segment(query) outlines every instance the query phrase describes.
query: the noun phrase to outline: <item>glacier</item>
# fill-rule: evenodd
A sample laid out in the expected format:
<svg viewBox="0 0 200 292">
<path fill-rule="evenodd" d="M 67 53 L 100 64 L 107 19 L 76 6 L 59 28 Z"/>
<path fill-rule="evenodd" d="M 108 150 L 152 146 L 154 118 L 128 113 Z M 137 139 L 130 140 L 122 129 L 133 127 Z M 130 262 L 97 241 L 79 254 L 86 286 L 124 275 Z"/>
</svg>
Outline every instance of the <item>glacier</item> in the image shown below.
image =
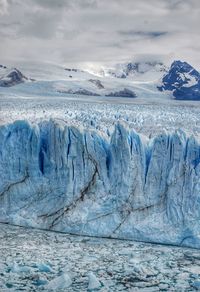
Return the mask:
<svg viewBox="0 0 200 292">
<path fill-rule="evenodd" d="M 123 124 L 117 123 L 110 136 L 98 131 L 93 131 L 83 127 L 76 127 L 59 120 L 53 119 L 36 123 L 31 123 L 27 121 L 16 121 L 10 124 L 0 126 L 0 222 L 82 235 L 126 239 L 165 244 L 172 244 L 200 248 L 200 145 L 193 135 L 189 137 L 182 130 L 178 130 L 173 133 L 164 132 L 151 139 L 144 137 Z"/>
</svg>

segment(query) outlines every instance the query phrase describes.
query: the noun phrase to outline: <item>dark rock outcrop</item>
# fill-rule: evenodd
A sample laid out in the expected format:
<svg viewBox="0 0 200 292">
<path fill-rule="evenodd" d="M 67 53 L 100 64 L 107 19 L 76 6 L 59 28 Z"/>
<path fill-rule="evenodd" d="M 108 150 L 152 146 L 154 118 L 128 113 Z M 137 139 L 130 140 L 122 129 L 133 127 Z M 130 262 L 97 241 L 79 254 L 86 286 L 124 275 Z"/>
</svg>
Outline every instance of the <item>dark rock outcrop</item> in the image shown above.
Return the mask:
<svg viewBox="0 0 200 292">
<path fill-rule="evenodd" d="M 28 80 L 28 78 L 22 74 L 19 70 L 15 68 L 16 69 L 11 70 L 7 75 L 0 78 L 0 86 L 3 87 L 10 87 L 24 82 Z"/>
<path fill-rule="evenodd" d="M 125 88 L 124 89 L 119 91 L 113 92 L 110 93 L 105 96 L 112 97 L 125 97 L 132 98 L 136 98 L 137 96 L 132 90 Z"/>
<path fill-rule="evenodd" d="M 89 79 L 89 83 L 90 82 L 97 86 L 98 89 L 104 89 L 104 87 L 100 80 L 96 79 Z"/>
</svg>

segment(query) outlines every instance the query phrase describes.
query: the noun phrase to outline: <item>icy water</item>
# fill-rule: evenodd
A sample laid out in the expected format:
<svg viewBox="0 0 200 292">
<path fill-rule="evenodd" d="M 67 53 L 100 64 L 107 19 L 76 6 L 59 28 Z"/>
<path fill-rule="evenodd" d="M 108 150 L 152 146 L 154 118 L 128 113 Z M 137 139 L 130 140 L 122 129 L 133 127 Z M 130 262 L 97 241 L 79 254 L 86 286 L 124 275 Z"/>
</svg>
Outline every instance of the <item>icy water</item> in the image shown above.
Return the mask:
<svg viewBox="0 0 200 292">
<path fill-rule="evenodd" d="M 147 291 L 193 291 L 200 290 L 200 250 L 148 244 L 138 242 L 84 237 L 18 227 L 0 224 L 0 291 L 80 291 Z"/>
</svg>

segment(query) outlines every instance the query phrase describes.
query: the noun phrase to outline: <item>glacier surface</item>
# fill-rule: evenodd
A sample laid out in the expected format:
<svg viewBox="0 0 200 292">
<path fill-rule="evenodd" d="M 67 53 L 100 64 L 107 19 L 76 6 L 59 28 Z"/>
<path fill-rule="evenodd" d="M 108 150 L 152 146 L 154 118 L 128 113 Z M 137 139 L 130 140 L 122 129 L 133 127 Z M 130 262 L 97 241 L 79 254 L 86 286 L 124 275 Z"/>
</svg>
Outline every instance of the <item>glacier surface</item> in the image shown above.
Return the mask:
<svg viewBox="0 0 200 292">
<path fill-rule="evenodd" d="M 82 235 L 128 239 L 187 246 L 200 248 L 200 146 L 193 136 L 189 137 L 181 130 L 171 133 L 162 133 L 151 139 L 143 138 L 133 130 L 129 130 L 123 124 L 116 124 L 113 132 L 110 136 L 79 127 L 70 126 L 63 122 L 56 120 L 50 120 L 34 124 L 24 121 L 18 121 L 0 127 L 0 221 L 23 226 L 28 226 Z"/>
</svg>

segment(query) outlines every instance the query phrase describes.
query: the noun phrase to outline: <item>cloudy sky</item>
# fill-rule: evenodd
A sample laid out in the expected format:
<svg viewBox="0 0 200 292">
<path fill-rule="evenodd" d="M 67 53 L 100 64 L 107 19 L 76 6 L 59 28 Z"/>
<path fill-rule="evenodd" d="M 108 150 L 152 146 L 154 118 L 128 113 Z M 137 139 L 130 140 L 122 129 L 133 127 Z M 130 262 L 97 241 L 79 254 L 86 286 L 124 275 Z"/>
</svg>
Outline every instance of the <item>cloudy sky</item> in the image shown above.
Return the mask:
<svg viewBox="0 0 200 292">
<path fill-rule="evenodd" d="M 2 63 L 6 60 L 17 60 L 48 61 L 63 64 L 74 63 L 78 64 L 95 62 L 106 63 L 113 63 L 142 57 L 154 58 L 154 56 L 185 60 L 200 69 L 200 0 L 0 0 L 0 62 Z"/>
</svg>

